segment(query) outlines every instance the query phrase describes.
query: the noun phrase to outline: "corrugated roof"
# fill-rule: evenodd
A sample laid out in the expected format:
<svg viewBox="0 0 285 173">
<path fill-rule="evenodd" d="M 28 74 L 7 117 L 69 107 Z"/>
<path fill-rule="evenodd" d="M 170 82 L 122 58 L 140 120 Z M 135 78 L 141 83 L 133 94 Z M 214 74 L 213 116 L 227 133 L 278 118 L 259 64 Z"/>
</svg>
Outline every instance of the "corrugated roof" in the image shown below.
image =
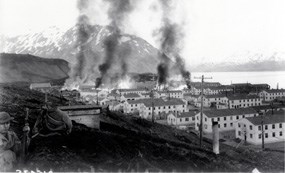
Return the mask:
<svg viewBox="0 0 285 173">
<path fill-rule="evenodd" d="M 203 112 L 206 116 L 211 117 L 222 117 L 226 116 L 239 115 L 250 114 L 257 113 L 254 109 L 250 108 L 242 108 L 238 109 L 224 109 L 210 110 L 206 110 Z"/>
<path fill-rule="evenodd" d="M 280 109 L 282 110 L 276 111 L 274 115 L 267 115 L 263 117 L 263 123 L 264 125 L 269 124 L 281 123 L 285 122 L 285 114 L 284 110 Z M 261 125 L 262 121 L 262 116 L 258 116 L 256 117 L 251 117 L 245 118 L 248 120 L 253 124 L 256 125 Z"/>
</svg>

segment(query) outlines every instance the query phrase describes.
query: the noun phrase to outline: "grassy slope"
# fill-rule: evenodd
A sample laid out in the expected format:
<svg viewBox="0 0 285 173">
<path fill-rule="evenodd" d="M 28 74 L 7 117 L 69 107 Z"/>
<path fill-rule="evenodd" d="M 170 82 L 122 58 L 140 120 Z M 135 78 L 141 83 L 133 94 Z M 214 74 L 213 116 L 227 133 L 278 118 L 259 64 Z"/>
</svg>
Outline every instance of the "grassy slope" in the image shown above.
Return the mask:
<svg viewBox="0 0 285 173">
<path fill-rule="evenodd" d="M 202 150 L 198 146 L 199 139 L 194 135 L 162 125 L 150 122 L 139 118 L 131 117 L 118 113 L 110 113 L 104 112 L 102 116 L 101 131 L 94 130 L 75 123 L 71 135 L 64 137 L 35 138 L 32 142 L 28 159 L 24 165 L 20 165 L 17 167 L 32 170 L 38 169 L 47 171 L 51 168 L 55 171 L 88 171 L 92 170 L 99 171 L 145 171 L 146 169 L 156 171 L 224 171 L 228 172 L 241 171 L 251 171 L 256 167 L 261 171 L 284 171 L 284 153 L 268 151 L 261 152 L 257 152 L 249 150 L 235 149 L 229 146 L 221 145 L 221 154 L 217 156 L 211 153 L 211 143 L 205 141 Z M 12 127 L 21 138 L 21 129 L 23 125 L 24 111 L 24 107 L 37 108 L 44 100 L 44 95 L 35 91 L 29 91 L 26 85 L 17 86 L 11 85 L 0 85 L 0 111 L 6 111 L 16 118 L 12 125 Z M 31 111 L 30 125 L 32 125 L 37 115 L 37 111 Z M 67 103 L 60 103 L 58 97 L 49 97 L 49 100 L 58 105 Z"/>
</svg>

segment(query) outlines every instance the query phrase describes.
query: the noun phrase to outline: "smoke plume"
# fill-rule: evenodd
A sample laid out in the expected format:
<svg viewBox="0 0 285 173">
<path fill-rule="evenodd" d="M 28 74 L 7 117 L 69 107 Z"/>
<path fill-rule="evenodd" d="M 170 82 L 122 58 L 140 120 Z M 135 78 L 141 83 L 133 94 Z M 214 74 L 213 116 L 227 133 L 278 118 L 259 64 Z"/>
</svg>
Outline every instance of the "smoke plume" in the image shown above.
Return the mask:
<svg viewBox="0 0 285 173">
<path fill-rule="evenodd" d="M 130 53 L 129 49 L 123 50 L 118 56 L 118 47 L 119 43 L 122 33 L 121 28 L 123 28 L 124 27 L 123 22 L 124 24 L 124 20 L 127 15 L 133 8 L 134 7 L 130 0 L 106 0 L 110 5 L 108 12 L 109 19 L 111 20 L 110 27 L 114 30 L 113 34 L 106 39 L 104 43 L 105 48 L 105 52 L 104 63 L 99 66 L 99 69 L 101 76 L 96 79 L 96 88 L 100 87 L 100 85 L 104 82 L 109 82 L 106 80 L 111 80 L 112 76 L 111 77 L 109 72 L 112 66 L 117 62 L 116 57 L 119 57 L 120 63 L 120 67 L 122 72 L 120 78 L 122 78 L 126 76 L 128 67 L 127 65 L 126 58 L 129 54 Z"/>
<path fill-rule="evenodd" d="M 162 25 L 159 31 L 160 35 L 160 40 L 161 46 L 160 48 L 162 52 L 161 58 L 160 56 L 161 61 L 157 68 L 158 72 L 158 81 L 159 85 L 167 83 L 167 81 L 169 77 L 169 71 L 170 61 L 168 56 L 173 57 L 175 60 L 175 66 L 177 66 L 178 67 L 180 72 L 186 83 L 188 88 L 190 87 L 190 72 L 185 69 L 185 64 L 183 60 L 179 55 L 181 48 L 184 34 L 182 29 L 179 25 L 172 22 L 171 19 L 171 5 L 172 1 L 170 0 L 162 0 L 158 1 L 160 2 L 163 17 L 162 18 Z"/>
</svg>

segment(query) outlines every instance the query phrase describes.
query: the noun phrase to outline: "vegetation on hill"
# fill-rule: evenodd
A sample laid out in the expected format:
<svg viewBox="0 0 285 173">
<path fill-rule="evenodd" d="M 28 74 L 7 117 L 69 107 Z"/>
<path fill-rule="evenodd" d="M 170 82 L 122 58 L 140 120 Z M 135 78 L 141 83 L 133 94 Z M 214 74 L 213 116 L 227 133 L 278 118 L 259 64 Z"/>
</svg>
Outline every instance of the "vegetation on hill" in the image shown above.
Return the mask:
<svg viewBox="0 0 285 173">
<path fill-rule="evenodd" d="M 204 171 L 247 172 L 251 171 L 255 168 L 262 172 L 280 172 L 284 171 L 284 153 L 269 151 L 260 151 L 258 152 L 247 149 L 237 149 L 221 144 L 220 147 L 220 154 L 216 155 L 211 152 L 211 141 L 207 140 L 203 142 L 203 147 L 199 149 L 199 140 L 196 135 L 167 126 L 151 122 L 146 120 L 116 112 L 109 112 L 104 110 L 101 116 L 101 130 L 91 129 L 81 124 L 73 123 L 72 133 L 68 136 L 57 136 L 45 138 L 35 137 L 32 141 L 30 147 L 28 156 L 25 164 L 19 165 L 15 169 L 22 169 L 47 171 L 51 170 L 64 172 L 69 171 L 143 171 L 147 170 L 152 171 L 186 171 L 191 172 Z M 21 130 L 24 125 L 25 108 L 36 109 L 44 102 L 44 94 L 36 91 L 30 91 L 27 84 L 0 84 L 0 111 L 8 111 L 15 119 L 11 126 L 21 139 Z M 67 101 L 60 102 L 59 97 L 50 95 L 49 100 L 55 105 L 66 105 Z M 38 114 L 36 110 L 30 110 L 29 124 L 31 128 Z"/>
<path fill-rule="evenodd" d="M 64 60 L 60 59 L 50 59 L 42 58 L 27 54 L 11 54 L 1 53 L 0 56 L 0 83 L 15 82 L 48 82 L 56 80 L 63 80 L 68 78 L 69 68 L 68 62 Z"/>
</svg>

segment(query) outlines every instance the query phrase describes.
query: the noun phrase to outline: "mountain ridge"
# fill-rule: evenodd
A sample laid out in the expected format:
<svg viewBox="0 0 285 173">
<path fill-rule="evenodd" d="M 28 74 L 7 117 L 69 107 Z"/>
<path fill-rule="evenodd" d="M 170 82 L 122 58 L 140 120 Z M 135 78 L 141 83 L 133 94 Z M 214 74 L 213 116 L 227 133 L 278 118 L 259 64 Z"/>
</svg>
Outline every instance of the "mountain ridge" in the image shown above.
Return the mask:
<svg viewBox="0 0 285 173">
<path fill-rule="evenodd" d="M 77 38 L 78 26 L 75 26 L 65 31 L 61 31 L 56 27 L 52 27 L 42 32 L 10 37 L 0 36 L 0 52 L 23 54 L 30 54 L 41 57 L 50 58 L 58 58 L 63 59 L 69 62 L 71 66 L 75 64 L 78 51 L 78 42 Z M 187 65 L 188 70 L 192 72 L 197 72 L 201 71 L 208 72 L 212 71 L 214 72 L 219 71 L 223 72 L 236 71 L 281 71 L 285 70 L 285 60 L 282 59 L 283 54 L 273 53 L 275 54 L 266 56 L 262 54 L 252 53 L 247 52 L 230 58 L 235 61 L 231 62 L 215 63 L 206 63 L 195 65 Z M 123 34 L 120 40 L 119 49 L 126 47 L 131 47 L 130 53 L 127 59 L 128 63 L 128 70 L 131 74 L 133 72 L 146 73 L 150 72 L 152 73 L 156 73 L 160 55 L 160 51 L 142 38 L 133 35 Z M 90 25 L 90 37 L 87 43 L 91 45 L 84 55 L 88 58 L 87 64 L 91 64 L 96 67 L 89 67 L 94 69 L 95 73 L 99 74 L 98 67 L 103 61 L 105 55 L 104 50 L 104 39 L 112 34 L 112 28 L 108 26 Z M 248 56 L 249 61 L 245 62 L 240 62 L 238 58 L 243 56 Z M 95 56 L 96 62 L 93 61 Z"/>
</svg>

